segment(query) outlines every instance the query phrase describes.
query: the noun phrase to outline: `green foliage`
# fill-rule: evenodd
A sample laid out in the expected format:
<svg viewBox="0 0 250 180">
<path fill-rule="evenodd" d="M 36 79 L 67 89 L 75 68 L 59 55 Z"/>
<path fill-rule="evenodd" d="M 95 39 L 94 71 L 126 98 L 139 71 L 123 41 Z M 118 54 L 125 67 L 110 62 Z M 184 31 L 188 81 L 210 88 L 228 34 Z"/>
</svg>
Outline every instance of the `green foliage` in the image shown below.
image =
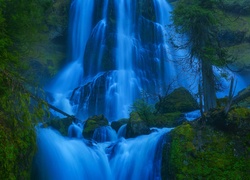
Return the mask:
<svg viewBox="0 0 250 180">
<path fill-rule="evenodd" d="M 1 178 L 6 179 L 29 179 L 30 172 L 32 161 L 32 159 L 36 149 L 36 136 L 34 127 L 37 123 L 37 122 L 42 120 L 42 118 L 45 114 L 45 108 L 43 102 L 38 102 L 32 101 L 31 96 L 25 89 L 23 85 L 25 82 L 22 78 L 15 73 L 5 70 L 1 70 L 0 77 L 1 88 L 0 99 L 1 99 L 0 104 L 0 143 L 2 147 L 0 149 L 0 160 L 1 164 L 0 169 Z"/>
<path fill-rule="evenodd" d="M 153 111 L 154 113 L 154 109 L 153 106 L 149 104 L 143 99 L 138 99 L 133 103 L 132 108 L 132 110 L 136 112 L 140 117 L 140 118 L 149 124 L 152 124 L 151 120 L 152 121 L 154 117 Z"/>
<path fill-rule="evenodd" d="M 10 56 L 13 56 L 22 62 L 22 65 L 27 67 L 31 65 L 33 66 L 28 71 L 24 71 L 23 74 L 27 78 L 31 78 L 36 81 L 38 80 L 42 81 L 47 77 L 54 75 L 57 70 L 61 67 L 66 55 L 66 38 L 65 32 L 67 32 L 68 15 L 70 0 L 61 1 L 59 0 L 31 0 L 33 1 L 25 0 L 20 1 L 18 0 L 8 0 L 6 1 L 0 2 L 0 55 L 1 61 L 10 61 Z M 40 64 L 39 69 L 33 65 L 34 60 L 38 62 L 34 64 Z M 55 40 L 57 37 L 61 41 Z"/>
<path fill-rule="evenodd" d="M 220 3 L 216 0 L 179 0 L 173 12 L 172 17 L 175 29 L 179 33 L 185 35 L 187 40 L 182 44 L 177 47 L 182 48 L 189 49 L 188 55 L 191 66 L 195 63 L 194 58 L 198 59 L 198 65 L 195 65 L 200 67 L 199 71 L 201 72 L 202 78 L 202 90 L 201 92 L 203 96 L 204 111 L 206 112 L 210 109 L 216 107 L 216 99 L 215 80 L 214 75 L 212 69 L 212 65 L 221 66 L 225 65 L 229 58 L 229 56 L 226 49 L 221 46 L 220 29 L 221 20 L 218 17 L 219 7 Z"/>
<path fill-rule="evenodd" d="M 24 72 L 27 72 L 26 63 L 31 54 L 32 44 L 39 42 L 43 37 L 42 32 L 47 31 L 44 22 L 44 13 L 46 10 L 42 4 L 46 1 L 34 0 L 30 1 L 26 0 L 0 0 L 0 100 L 0 168 L 1 179 L 29 179 L 33 155 L 34 155 L 36 148 L 36 135 L 34 126 L 40 121 L 42 121 L 46 111 L 46 107 L 43 102 L 34 101 L 31 94 L 27 90 L 32 76 L 24 77 Z"/>
<path fill-rule="evenodd" d="M 194 0 L 190 1 L 184 0 L 180 0 L 177 4 L 176 8 L 174 9 L 172 18 L 173 18 L 175 28 L 178 33 L 182 34 L 186 34 L 188 37 L 188 41 L 186 45 L 190 47 L 190 53 L 191 57 L 195 57 L 201 60 L 205 60 L 209 61 L 213 64 L 220 65 L 224 65 L 226 60 L 227 56 L 226 50 L 221 47 L 218 36 L 219 34 L 219 27 L 220 19 L 218 19 L 218 2 L 214 0 L 210 0 L 206 1 L 202 0 Z"/>
</svg>

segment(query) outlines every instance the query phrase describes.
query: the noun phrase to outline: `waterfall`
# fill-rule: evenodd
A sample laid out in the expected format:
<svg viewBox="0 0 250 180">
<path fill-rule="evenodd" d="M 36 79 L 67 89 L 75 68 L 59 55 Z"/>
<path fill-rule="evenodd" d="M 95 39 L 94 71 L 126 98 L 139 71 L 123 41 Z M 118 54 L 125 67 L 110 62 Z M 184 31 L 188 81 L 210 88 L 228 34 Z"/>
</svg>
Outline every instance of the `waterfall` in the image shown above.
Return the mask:
<svg viewBox="0 0 250 180">
<path fill-rule="evenodd" d="M 133 103 L 135 99 L 140 98 L 142 91 L 156 95 L 165 93 L 167 87 L 176 76 L 174 65 L 172 61 L 175 53 L 168 40 L 166 27 L 171 23 L 169 18 L 171 9 L 170 5 L 164 0 L 152 0 L 144 2 L 140 0 L 131 1 L 127 0 L 102 0 L 98 1 L 88 0 L 73 0 L 71 6 L 70 12 L 69 37 L 69 47 L 70 51 L 69 58 L 69 63 L 55 78 L 46 89 L 52 96 L 50 102 L 64 111 L 74 115 L 81 119 L 85 119 L 91 115 L 104 114 L 111 121 L 128 117 Z"/>
<path fill-rule="evenodd" d="M 103 126 L 105 127 L 100 127 L 96 129 L 95 130 L 93 136 L 93 140 L 94 140 L 98 142 L 114 141 L 118 138 L 117 137 L 115 130 L 114 130 L 109 126 Z"/>
<path fill-rule="evenodd" d="M 115 141 L 99 143 L 98 144 L 89 142 L 81 138 L 68 138 L 62 136 L 54 130 L 47 128 L 37 128 L 37 137 L 38 151 L 34 161 L 34 165 L 32 179 L 41 180 L 57 180 L 55 179 L 66 180 L 70 179 L 79 180 L 83 179 L 94 180 L 98 179 L 107 180 L 124 180 L 131 179 L 129 180 L 148 179 L 161 179 L 160 171 L 161 167 L 161 155 L 162 145 L 164 141 L 165 134 L 169 132 L 172 129 L 162 129 L 157 132 L 131 139 L 127 139 L 121 138 Z"/>
<path fill-rule="evenodd" d="M 69 114 L 75 114 L 72 104 L 70 101 L 70 97 L 72 93 L 72 91 L 76 88 L 81 84 L 83 75 L 83 62 L 84 50 L 88 39 L 92 29 L 92 18 L 94 1 L 90 0 L 74 0 L 71 5 L 70 22 L 70 48 L 71 51 L 70 56 L 71 61 L 57 76 L 51 83 L 47 89 L 53 96 L 53 104 L 57 107 Z M 83 12 L 82 7 L 86 7 Z"/>
<path fill-rule="evenodd" d="M 126 133 L 127 124 L 123 124 L 125 125 L 122 125 L 119 129 L 117 133 L 118 138 L 123 137 L 125 137 Z"/>
</svg>

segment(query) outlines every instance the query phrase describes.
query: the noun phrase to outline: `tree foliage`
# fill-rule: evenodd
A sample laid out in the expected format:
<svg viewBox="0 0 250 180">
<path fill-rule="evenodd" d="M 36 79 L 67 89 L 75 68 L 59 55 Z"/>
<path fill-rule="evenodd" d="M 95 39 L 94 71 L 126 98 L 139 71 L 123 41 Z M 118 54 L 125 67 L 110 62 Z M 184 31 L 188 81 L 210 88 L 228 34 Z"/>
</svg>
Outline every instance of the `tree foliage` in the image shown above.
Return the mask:
<svg viewBox="0 0 250 180">
<path fill-rule="evenodd" d="M 220 21 L 221 20 L 217 19 L 218 5 L 219 1 L 215 0 L 179 0 L 173 12 L 172 17 L 174 24 L 175 29 L 178 34 L 183 34 L 187 37 L 181 47 L 188 49 L 190 63 L 192 66 L 196 62 L 194 59 L 198 59 L 198 66 L 200 70 L 202 79 L 202 91 L 204 103 L 204 108 L 207 112 L 210 108 L 214 108 L 216 105 L 215 98 L 216 100 L 215 89 L 215 78 L 213 72 L 212 65 L 221 66 L 225 65 L 227 58 L 227 54 L 226 50 L 221 47 L 219 36 L 219 31 Z"/>
</svg>

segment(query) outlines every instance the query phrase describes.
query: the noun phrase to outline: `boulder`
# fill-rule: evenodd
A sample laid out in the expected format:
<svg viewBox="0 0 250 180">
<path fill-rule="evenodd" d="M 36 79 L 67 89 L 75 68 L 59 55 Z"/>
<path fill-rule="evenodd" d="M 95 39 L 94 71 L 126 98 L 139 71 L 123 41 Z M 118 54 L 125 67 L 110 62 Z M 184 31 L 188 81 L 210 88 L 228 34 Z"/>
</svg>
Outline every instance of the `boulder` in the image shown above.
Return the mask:
<svg viewBox="0 0 250 180">
<path fill-rule="evenodd" d="M 126 138 L 130 138 L 145 134 L 149 134 L 150 132 L 149 126 L 148 128 L 146 121 L 145 123 L 140 117 L 138 113 L 134 112 L 133 111 L 130 115 L 129 122 L 128 120 L 126 134 Z"/>
<path fill-rule="evenodd" d="M 111 124 L 111 126 L 117 133 L 118 131 L 122 125 L 127 124 L 129 119 L 121 119 L 117 121 L 113 121 Z"/>
<path fill-rule="evenodd" d="M 96 115 L 94 116 L 93 116 L 87 119 L 87 120 L 84 125 L 84 128 L 82 134 L 84 138 L 88 139 L 92 139 L 93 135 L 94 132 L 96 128 L 102 127 L 104 126 L 108 126 L 108 120 L 103 116 L 105 115 Z"/>
<path fill-rule="evenodd" d="M 175 112 L 186 112 L 193 111 L 199 108 L 197 101 L 194 98 L 190 92 L 186 89 L 182 87 L 175 89 L 172 93 L 164 97 L 160 97 L 160 100 L 155 106 L 157 113 L 161 114 Z"/>
</svg>

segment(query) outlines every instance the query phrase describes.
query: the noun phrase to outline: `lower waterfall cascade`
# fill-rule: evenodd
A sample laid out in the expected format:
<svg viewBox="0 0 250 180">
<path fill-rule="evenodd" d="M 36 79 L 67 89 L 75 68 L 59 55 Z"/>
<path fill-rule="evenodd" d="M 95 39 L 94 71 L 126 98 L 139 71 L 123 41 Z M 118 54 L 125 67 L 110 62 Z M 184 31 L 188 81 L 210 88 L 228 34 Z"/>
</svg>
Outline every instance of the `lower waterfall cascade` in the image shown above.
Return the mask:
<svg viewBox="0 0 250 180">
<path fill-rule="evenodd" d="M 73 179 L 77 180 L 84 179 L 94 180 L 98 179 L 109 180 L 124 180 L 131 179 L 129 180 L 148 179 L 161 179 L 161 153 L 163 144 L 166 140 L 166 135 L 172 128 L 166 128 L 154 130 L 151 134 L 139 136 L 135 138 L 128 139 L 113 137 L 116 140 L 97 143 L 94 141 L 88 141 L 83 138 L 74 138 L 64 137 L 54 130 L 49 128 L 37 128 L 37 136 L 38 152 L 34 161 L 33 179 L 40 180 L 54 180 L 58 179 L 63 180 Z M 106 131 L 110 131 L 109 127 Z M 103 137 L 99 137 L 99 139 L 103 139 Z"/>
</svg>

